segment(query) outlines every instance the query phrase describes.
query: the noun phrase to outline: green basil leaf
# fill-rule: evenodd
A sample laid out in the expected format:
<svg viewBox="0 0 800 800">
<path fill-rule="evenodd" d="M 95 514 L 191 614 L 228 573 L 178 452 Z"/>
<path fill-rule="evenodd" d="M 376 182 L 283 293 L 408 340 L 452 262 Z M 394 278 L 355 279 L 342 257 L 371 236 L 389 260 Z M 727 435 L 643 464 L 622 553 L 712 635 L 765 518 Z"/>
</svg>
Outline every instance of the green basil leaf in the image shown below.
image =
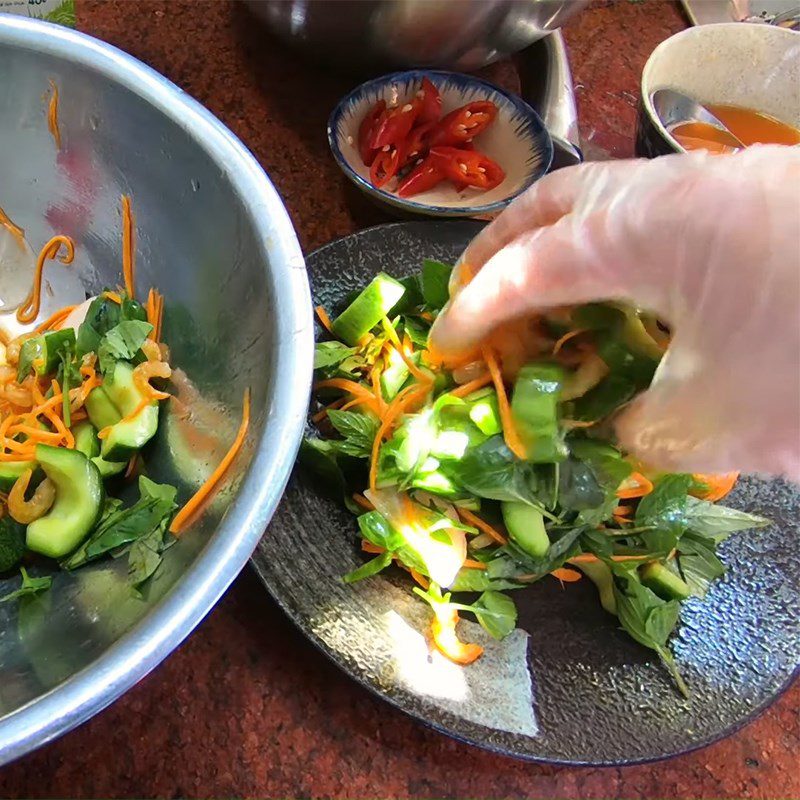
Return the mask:
<svg viewBox="0 0 800 800">
<path fill-rule="evenodd" d="M 354 583 L 372 576 L 380 572 L 391 564 L 393 557 L 391 552 L 385 552 L 377 556 L 341 578 L 346 583 Z"/>
<path fill-rule="evenodd" d="M 337 366 L 346 359 L 352 356 L 356 351 L 356 347 L 350 347 L 337 341 L 318 342 L 315 347 L 314 362 L 314 370 Z"/>
<path fill-rule="evenodd" d="M 688 585 L 695 596 L 703 598 L 707 592 L 712 582 L 724 574 L 725 568 L 715 553 L 715 545 L 713 540 L 689 530 L 680 538 L 680 550 L 677 557 L 678 567 L 683 579 Z"/>
<path fill-rule="evenodd" d="M 21 587 L 0 598 L 0 603 L 7 602 L 21 597 L 33 595 L 48 590 L 52 584 L 52 576 L 32 577 L 29 575 L 24 567 L 20 567 L 22 580 Z"/>
<path fill-rule="evenodd" d="M 480 625 L 491 635 L 497 639 L 503 639 L 515 629 L 517 620 L 517 609 L 512 599 L 497 591 L 484 591 L 479 598 L 472 605 L 472 609 Z"/>
<path fill-rule="evenodd" d="M 102 374 L 109 374 L 118 360 L 132 360 L 154 327 L 149 323 L 136 320 L 127 320 L 121 322 L 103 336 L 97 349 L 98 358 Z"/>
<path fill-rule="evenodd" d="M 338 451 L 357 458 L 366 458 L 370 456 L 379 423 L 377 419 L 355 412 L 332 410 L 328 412 L 328 418 L 336 430 L 345 438 L 341 441 L 334 441 L 333 444 Z"/>
<path fill-rule="evenodd" d="M 762 528 L 771 524 L 770 520 L 754 514 L 701 500 L 689 495 L 686 502 L 685 517 L 687 527 L 692 531 L 711 538 L 718 544 L 734 532 L 754 528 Z"/>
<path fill-rule="evenodd" d="M 692 484 L 692 476 L 684 474 L 668 474 L 656 481 L 653 491 L 641 499 L 636 511 L 635 522 L 638 527 L 653 527 L 677 539 L 687 528 L 686 514 L 688 491 Z M 653 535 L 653 539 L 665 538 L 663 536 Z M 651 535 L 645 533 L 645 538 Z M 654 550 L 660 549 L 653 546 Z"/>
<path fill-rule="evenodd" d="M 425 259 L 422 266 L 421 281 L 421 287 L 422 295 L 426 305 L 430 308 L 436 310 L 442 309 L 449 299 L 449 282 L 453 267 L 438 261 L 430 259 Z"/>
</svg>

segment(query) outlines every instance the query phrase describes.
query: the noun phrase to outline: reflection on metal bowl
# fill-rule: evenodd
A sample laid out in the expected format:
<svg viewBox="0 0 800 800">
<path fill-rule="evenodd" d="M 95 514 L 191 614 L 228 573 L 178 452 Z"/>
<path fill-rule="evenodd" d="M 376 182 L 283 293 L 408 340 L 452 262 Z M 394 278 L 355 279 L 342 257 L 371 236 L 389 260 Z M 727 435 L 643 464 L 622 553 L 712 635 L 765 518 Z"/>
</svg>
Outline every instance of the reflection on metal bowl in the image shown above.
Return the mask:
<svg viewBox="0 0 800 800">
<path fill-rule="evenodd" d="M 99 561 L 71 572 L 53 569 L 53 588 L 28 602 L 0 604 L 0 762 L 6 762 L 74 727 L 107 705 L 156 666 L 199 623 L 246 562 L 270 519 L 293 463 L 304 420 L 311 375 L 313 341 L 308 287 L 300 249 L 284 206 L 258 164 L 235 137 L 198 103 L 153 71 L 115 48 L 59 26 L 0 14 L 0 177 L 0 203 L 36 250 L 55 233 L 67 234 L 77 243 L 72 266 L 50 265 L 47 277 L 55 296 L 45 296 L 42 315 L 120 282 L 120 194 L 130 194 L 137 219 L 137 288 L 157 287 L 165 296 L 164 333 L 173 363 L 192 390 L 177 384 L 178 402 L 165 404 L 163 425 L 145 461 L 152 479 L 177 484 L 184 500 L 219 461 L 238 423 L 244 387 L 252 387 L 252 415 L 248 438 L 214 502 L 165 555 L 164 561 L 141 597 L 134 596 L 127 581 L 125 559 Z M 60 88 L 59 115 L 62 145 L 58 151 L 49 132 L 43 97 L 51 80 Z M 0 578 L 0 596 L 18 586 L 18 577 Z"/>
<path fill-rule="evenodd" d="M 413 0 L 247 0 L 250 7 L 274 32 L 289 42 L 303 47 L 316 57 L 342 65 L 371 64 L 400 68 L 425 67 L 472 70 L 519 51 L 561 25 L 585 6 L 589 0 Z"/>
</svg>

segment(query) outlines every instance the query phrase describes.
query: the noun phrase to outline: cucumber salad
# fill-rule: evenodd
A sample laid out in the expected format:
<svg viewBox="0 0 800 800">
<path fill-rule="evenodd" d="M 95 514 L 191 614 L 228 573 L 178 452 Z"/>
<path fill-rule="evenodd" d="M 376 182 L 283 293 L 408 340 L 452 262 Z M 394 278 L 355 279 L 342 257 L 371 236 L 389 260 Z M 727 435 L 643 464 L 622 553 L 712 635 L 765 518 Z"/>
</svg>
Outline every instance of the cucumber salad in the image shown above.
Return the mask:
<svg viewBox="0 0 800 800">
<path fill-rule="evenodd" d="M 161 341 L 163 298 L 153 287 L 142 304 L 135 297 L 134 230 L 129 198 L 122 197 L 122 287 L 108 289 L 78 305 L 64 307 L 39 323 L 44 264 L 56 258 L 67 265 L 73 261 L 76 246 L 68 236 L 55 236 L 40 249 L 31 291 L 14 313 L 14 324 L 26 331 L 13 339 L 3 334 L 0 344 L 0 573 L 20 568 L 23 583 L 0 602 L 49 589 L 52 579 L 48 573 L 34 578 L 27 570 L 32 566 L 72 570 L 102 557 L 127 558 L 130 583 L 137 591 L 157 571 L 166 550 L 196 515 L 240 447 L 247 428 L 249 405 L 246 393 L 241 430 L 223 462 L 179 512 L 177 488 L 148 479 L 143 451 L 158 431 L 160 406 L 172 396 L 165 390 L 172 373 L 167 346 Z M 139 499 L 127 507 L 120 496 L 127 483 L 138 478 Z M 22 232 L 5 213 L 0 213 L 0 224 L 27 248 Z"/>
<path fill-rule="evenodd" d="M 301 462 L 332 487 L 355 516 L 365 563 L 343 578 L 348 584 L 368 579 L 384 570 L 399 568 L 409 573 L 409 589 L 431 608 L 430 642 L 448 659 L 467 666 L 482 655 L 482 646 L 461 640 L 456 626 L 462 614 L 470 614 L 495 638 L 501 639 L 516 628 L 516 593 L 540 580 L 591 581 L 602 606 L 634 640 L 657 654 L 682 694 L 689 692 L 671 653 L 669 639 L 677 625 L 682 601 L 703 595 L 725 569 L 715 550 L 732 533 L 769 524 L 765 518 L 715 504 L 733 488 L 738 475 L 665 474 L 638 462 L 615 446 L 612 415 L 648 386 L 669 340 L 669 330 L 655 318 L 623 304 L 607 302 L 560 309 L 502 326 L 475 351 L 452 363 L 443 362 L 427 345 L 430 326 L 449 298 L 451 267 L 428 259 L 418 275 L 398 280 L 380 273 L 332 321 L 322 306 L 316 311 L 326 333 L 316 347 L 312 430 L 301 446 Z"/>
</svg>

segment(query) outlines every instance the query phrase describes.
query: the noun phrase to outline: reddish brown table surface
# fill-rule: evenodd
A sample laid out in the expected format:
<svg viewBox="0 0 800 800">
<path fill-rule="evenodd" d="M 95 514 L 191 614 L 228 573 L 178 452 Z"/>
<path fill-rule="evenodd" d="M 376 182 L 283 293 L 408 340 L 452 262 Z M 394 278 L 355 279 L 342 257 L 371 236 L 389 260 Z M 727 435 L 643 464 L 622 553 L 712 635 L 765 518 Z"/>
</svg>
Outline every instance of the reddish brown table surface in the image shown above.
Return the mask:
<svg viewBox="0 0 800 800">
<path fill-rule="evenodd" d="M 474 749 L 421 727 L 356 686 L 306 642 L 246 569 L 197 631 L 146 680 L 81 728 L 0 771 L 0 797 L 206 797 L 217 796 L 308 797 L 499 797 L 800 798 L 797 758 L 800 742 L 800 682 L 787 692 L 763 716 L 730 738 L 693 754 L 658 764 L 624 768 L 564 768 L 525 764 Z M 156 68 L 214 111 L 254 152 L 284 198 L 306 252 L 334 238 L 385 219 L 350 190 L 327 151 L 324 122 L 333 104 L 358 79 L 314 68 L 272 41 L 250 18 L 245 9 L 227 2 L 78 2 L 79 28 L 118 46 Z M 639 75 L 649 53 L 662 40 L 688 24 L 673 2 L 596 3 L 565 30 L 574 72 L 582 131 L 590 154 L 631 156 Z M 489 73 L 503 82 L 514 82 L 513 72 L 503 65 Z"/>
</svg>

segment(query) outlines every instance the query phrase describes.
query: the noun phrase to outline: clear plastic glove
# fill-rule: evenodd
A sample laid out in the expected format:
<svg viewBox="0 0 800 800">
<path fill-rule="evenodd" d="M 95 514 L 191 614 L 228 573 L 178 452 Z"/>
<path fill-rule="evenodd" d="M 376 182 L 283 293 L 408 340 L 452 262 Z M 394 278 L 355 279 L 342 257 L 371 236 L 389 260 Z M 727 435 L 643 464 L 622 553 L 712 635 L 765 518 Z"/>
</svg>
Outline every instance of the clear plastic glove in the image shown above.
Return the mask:
<svg viewBox="0 0 800 800">
<path fill-rule="evenodd" d="M 432 344 L 440 354 L 453 356 L 470 348 L 500 323 L 548 307 L 620 298 L 656 313 L 670 325 L 674 335 L 650 388 L 618 416 L 617 431 L 622 445 L 654 468 L 700 472 L 747 471 L 787 475 L 800 481 L 800 148 L 761 145 L 731 156 L 677 155 L 650 160 L 590 163 L 551 174 L 520 197 L 470 244 L 455 275 L 466 266 L 475 275 L 433 327 Z"/>
</svg>

